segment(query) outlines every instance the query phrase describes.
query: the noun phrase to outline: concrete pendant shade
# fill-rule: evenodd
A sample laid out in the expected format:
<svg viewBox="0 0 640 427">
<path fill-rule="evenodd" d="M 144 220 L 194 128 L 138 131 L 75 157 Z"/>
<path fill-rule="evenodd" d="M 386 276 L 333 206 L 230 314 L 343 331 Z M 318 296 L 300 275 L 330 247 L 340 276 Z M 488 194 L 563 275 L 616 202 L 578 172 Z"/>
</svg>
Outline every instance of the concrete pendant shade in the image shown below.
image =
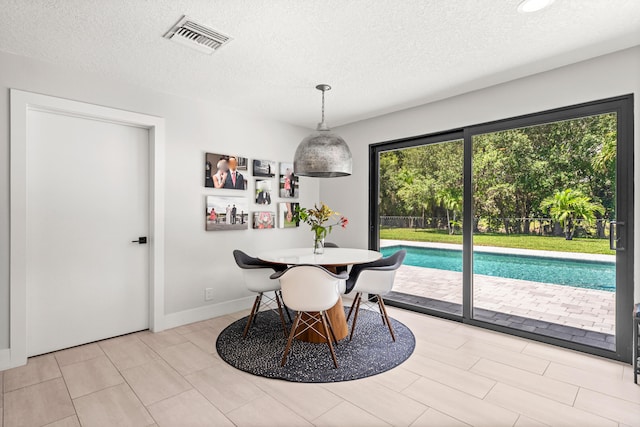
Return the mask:
<svg viewBox="0 0 640 427">
<path fill-rule="evenodd" d="M 348 146 L 344 140 L 338 135 L 332 132 L 324 122 L 324 91 L 329 90 L 331 86 L 325 85 L 319 85 L 315 87 L 323 92 L 323 113 L 322 122 L 318 124 L 316 131 L 304 138 L 298 146 L 295 153 L 294 160 L 294 171 L 295 175 L 324 178 L 337 177 L 352 175 L 352 155 Z"/>
</svg>

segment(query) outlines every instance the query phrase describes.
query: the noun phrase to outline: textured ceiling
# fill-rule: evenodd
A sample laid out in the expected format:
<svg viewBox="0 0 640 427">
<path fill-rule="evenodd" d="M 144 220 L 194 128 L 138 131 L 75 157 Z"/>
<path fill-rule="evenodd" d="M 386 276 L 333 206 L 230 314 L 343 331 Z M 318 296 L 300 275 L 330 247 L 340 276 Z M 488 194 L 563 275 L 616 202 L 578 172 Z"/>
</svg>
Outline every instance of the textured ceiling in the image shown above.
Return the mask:
<svg viewBox="0 0 640 427">
<path fill-rule="evenodd" d="M 319 83 L 329 83 L 334 89 L 327 93 L 327 122 L 334 126 L 429 102 L 640 44 L 640 0 L 558 0 L 548 9 L 528 15 L 517 13 L 518 0 L 144 0 L 0 0 L 0 50 L 61 64 L 168 93 L 206 100 L 301 126 L 312 127 L 320 120 L 320 93 L 313 88 Z M 183 14 L 232 36 L 234 40 L 210 56 L 161 38 Z"/>
</svg>

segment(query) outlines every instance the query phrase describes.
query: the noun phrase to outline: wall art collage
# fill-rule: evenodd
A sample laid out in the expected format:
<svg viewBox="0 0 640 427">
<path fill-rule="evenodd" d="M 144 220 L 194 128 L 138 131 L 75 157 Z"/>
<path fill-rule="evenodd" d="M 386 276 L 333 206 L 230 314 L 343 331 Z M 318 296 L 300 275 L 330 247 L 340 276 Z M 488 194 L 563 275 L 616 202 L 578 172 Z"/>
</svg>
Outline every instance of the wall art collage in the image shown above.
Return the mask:
<svg viewBox="0 0 640 427">
<path fill-rule="evenodd" d="M 299 196 L 299 180 L 294 171 L 293 163 L 280 162 L 278 167 L 275 161 L 255 159 L 250 163 L 248 158 L 232 155 L 213 153 L 205 153 L 205 162 L 204 187 L 219 190 L 214 194 L 206 196 L 206 230 L 211 231 L 248 229 L 250 225 L 255 229 L 294 228 L 300 225 L 293 219 L 293 213 L 299 204 L 295 201 Z"/>
</svg>

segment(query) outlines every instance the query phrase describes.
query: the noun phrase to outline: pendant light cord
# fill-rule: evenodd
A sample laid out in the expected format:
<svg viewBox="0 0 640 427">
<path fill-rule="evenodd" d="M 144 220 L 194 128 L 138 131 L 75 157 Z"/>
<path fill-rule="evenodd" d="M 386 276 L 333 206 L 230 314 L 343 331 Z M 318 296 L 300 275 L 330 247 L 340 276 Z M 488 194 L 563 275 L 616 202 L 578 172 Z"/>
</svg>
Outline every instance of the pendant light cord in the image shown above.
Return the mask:
<svg viewBox="0 0 640 427">
<path fill-rule="evenodd" d="M 324 123 L 325 121 L 325 90 L 322 90 L 322 118 L 321 123 Z"/>
<path fill-rule="evenodd" d="M 316 86 L 316 89 L 320 90 L 322 93 L 322 114 L 321 121 L 318 125 L 317 130 L 320 131 L 328 131 L 330 130 L 326 124 L 325 121 L 325 93 L 326 91 L 331 89 L 330 85 L 325 84 L 321 84 Z"/>
</svg>

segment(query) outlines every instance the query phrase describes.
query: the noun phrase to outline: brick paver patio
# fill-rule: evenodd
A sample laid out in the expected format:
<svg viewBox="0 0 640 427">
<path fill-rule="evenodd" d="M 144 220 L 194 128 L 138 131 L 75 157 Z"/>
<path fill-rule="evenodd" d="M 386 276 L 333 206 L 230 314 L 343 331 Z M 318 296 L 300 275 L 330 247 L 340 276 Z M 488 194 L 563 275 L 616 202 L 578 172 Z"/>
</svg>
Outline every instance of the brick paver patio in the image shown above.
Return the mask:
<svg viewBox="0 0 640 427">
<path fill-rule="evenodd" d="M 615 296 L 613 292 L 576 288 L 565 286 L 486 276 L 476 275 L 474 292 L 475 298 L 474 307 L 574 327 L 586 330 L 611 334 L 615 334 Z M 398 271 L 394 285 L 394 291 L 458 304 L 462 304 L 462 274 L 450 271 L 403 265 Z"/>
</svg>

